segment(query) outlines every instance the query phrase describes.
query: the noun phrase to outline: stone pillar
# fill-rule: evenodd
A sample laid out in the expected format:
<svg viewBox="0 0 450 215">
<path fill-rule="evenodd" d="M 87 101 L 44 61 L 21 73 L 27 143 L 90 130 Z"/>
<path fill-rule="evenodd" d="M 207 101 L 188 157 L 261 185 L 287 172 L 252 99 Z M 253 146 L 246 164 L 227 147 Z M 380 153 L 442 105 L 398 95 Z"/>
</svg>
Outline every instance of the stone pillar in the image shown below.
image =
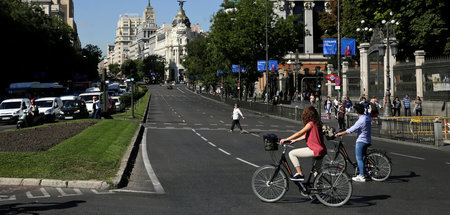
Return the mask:
<svg viewBox="0 0 450 215">
<path fill-rule="evenodd" d="M 394 66 L 396 63 L 396 58 L 393 54 L 392 50 L 392 46 L 390 46 L 389 54 L 390 60 L 389 58 L 390 84 L 390 89 L 391 99 L 390 97 L 391 103 L 395 97 L 395 92 L 394 83 L 395 79 L 394 74 Z M 387 85 L 388 81 L 387 80 L 387 48 L 384 55 L 384 97 L 386 97 Z M 394 38 L 390 38 L 390 43 L 396 42 L 396 39 Z M 387 40 L 385 38 L 384 43 L 385 45 L 387 41 Z M 387 98 L 384 98 L 384 102 L 386 99 Z M 405 95 L 400 95 L 403 96 Z"/>
<path fill-rule="evenodd" d="M 370 44 L 368 43 L 363 43 L 358 47 L 360 50 L 360 77 L 361 81 L 360 88 L 360 93 L 362 96 L 363 92 L 366 96 L 367 99 L 369 95 L 369 77 L 368 72 L 369 70 L 368 65 L 369 67 L 368 54 L 368 49 L 370 46 Z"/>
<path fill-rule="evenodd" d="M 328 94 L 327 94 L 330 98 L 332 95 L 332 87 L 331 82 L 330 82 L 327 80 L 326 79 L 328 86 L 327 84 Z M 334 67 L 333 69 L 333 64 L 328 64 L 327 67 L 327 74 L 330 75 L 333 71 Z"/>
<path fill-rule="evenodd" d="M 348 63 L 349 62 L 345 61 L 343 62 L 342 63 L 342 81 L 341 85 L 342 89 L 342 98 L 339 98 L 343 101 L 344 101 L 346 96 L 348 96 L 348 88 L 349 90 L 347 74 L 349 68 Z"/>
<path fill-rule="evenodd" d="M 415 57 L 416 73 L 416 95 L 421 97 L 420 98 L 423 100 L 423 90 L 424 82 L 423 78 L 422 69 L 421 67 L 425 61 L 425 56 L 426 54 L 424 50 L 418 50 L 414 52 Z"/>
<path fill-rule="evenodd" d="M 314 48 L 313 29 L 313 9 L 315 5 L 314 2 L 306 2 L 304 3 L 305 31 L 305 38 L 304 42 L 305 46 L 305 53 L 308 53 L 313 54 L 314 52 Z"/>
</svg>

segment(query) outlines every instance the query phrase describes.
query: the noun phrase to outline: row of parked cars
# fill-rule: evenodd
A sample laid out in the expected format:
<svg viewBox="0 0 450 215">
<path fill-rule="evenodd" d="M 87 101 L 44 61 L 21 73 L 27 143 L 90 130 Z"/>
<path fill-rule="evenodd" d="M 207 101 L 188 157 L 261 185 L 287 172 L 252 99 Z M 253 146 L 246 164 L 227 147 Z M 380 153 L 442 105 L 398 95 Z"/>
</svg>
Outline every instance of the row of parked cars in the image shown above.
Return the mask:
<svg viewBox="0 0 450 215">
<path fill-rule="evenodd" d="M 90 117 L 93 113 L 93 96 L 100 98 L 104 94 L 101 92 L 92 92 L 88 93 L 84 93 L 77 96 L 48 97 L 36 99 L 35 101 L 40 113 L 44 113 L 44 121 L 51 122 L 60 119 L 77 119 Z M 16 123 L 18 119 L 22 116 L 25 110 L 29 109 L 31 103 L 29 98 L 18 98 L 16 99 L 9 99 L 5 100 L 0 103 L 0 122 L 9 123 Z M 121 106 L 119 97 L 108 97 L 108 110 L 103 112 L 110 114 L 116 113 L 116 111 L 121 111 Z"/>
</svg>

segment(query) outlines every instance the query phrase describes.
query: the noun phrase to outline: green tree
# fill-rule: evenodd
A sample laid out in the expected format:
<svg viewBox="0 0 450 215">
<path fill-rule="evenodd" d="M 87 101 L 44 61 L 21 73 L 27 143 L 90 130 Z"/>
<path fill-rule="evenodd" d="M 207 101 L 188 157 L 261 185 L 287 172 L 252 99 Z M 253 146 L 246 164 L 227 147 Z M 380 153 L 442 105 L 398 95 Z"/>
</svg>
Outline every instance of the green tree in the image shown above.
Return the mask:
<svg viewBox="0 0 450 215">
<path fill-rule="evenodd" d="M 78 71 L 82 71 L 82 62 L 80 51 L 74 48 L 73 43 L 77 37 L 73 29 L 59 19 L 46 15 L 38 5 L 25 3 L 19 0 L 11 0 L 7 1 L 0 1 L 0 20 L 2 20 L 2 28 L 7 34 L 0 34 L 0 40 L 7 41 L 3 45 L 3 50 L 8 50 L 6 55 L 2 58 L 3 65 L 3 70 L 9 72 L 10 78 L 5 78 L 0 80 L 0 85 L 3 90 L 9 83 L 14 82 L 38 81 L 45 82 L 64 82 L 65 80 L 74 79 Z"/>
<path fill-rule="evenodd" d="M 98 78 L 98 64 L 102 55 L 102 53 L 101 49 L 97 46 L 96 45 L 88 44 L 82 50 L 82 55 L 85 63 L 84 67 L 84 71 L 90 80 L 93 80 Z"/>
<path fill-rule="evenodd" d="M 130 59 L 126 59 L 121 66 L 121 70 L 123 75 L 127 76 L 129 78 L 133 78 L 137 79 L 137 65 L 135 61 Z"/>
<path fill-rule="evenodd" d="M 212 62 L 211 67 L 230 71 L 233 64 L 245 65 L 248 73 L 241 76 L 241 82 L 249 88 L 257 79 L 261 74 L 256 71 L 256 64 L 257 60 L 265 59 L 265 47 L 266 43 L 265 38 L 266 24 L 265 20 L 266 14 L 266 6 L 268 13 L 268 33 L 269 59 L 282 60 L 285 55 L 289 52 L 294 52 L 301 44 L 304 31 L 303 25 L 298 21 L 299 17 L 291 15 L 284 19 L 280 19 L 273 13 L 271 1 L 266 4 L 266 0 L 242 0 L 234 3 L 226 0 L 222 5 L 222 8 L 216 13 L 212 19 L 211 31 L 208 36 L 209 40 L 208 47 L 210 57 Z M 213 69 L 208 73 L 214 73 L 217 71 Z"/>
<path fill-rule="evenodd" d="M 150 77 L 151 73 L 155 73 L 156 79 L 159 80 L 163 80 L 164 76 L 165 59 L 161 56 L 157 55 L 151 55 L 147 57 L 142 61 L 142 65 L 139 77 Z"/>
<path fill-rule="evenodd" d="M 117 78 L 117 75 L 121 72 L 121 68 L 119 64 L 117 63 L 113 64 L 109 64 L 108 67 L 109 70 L 113 76 L 113 78 Z"/>
</svg>

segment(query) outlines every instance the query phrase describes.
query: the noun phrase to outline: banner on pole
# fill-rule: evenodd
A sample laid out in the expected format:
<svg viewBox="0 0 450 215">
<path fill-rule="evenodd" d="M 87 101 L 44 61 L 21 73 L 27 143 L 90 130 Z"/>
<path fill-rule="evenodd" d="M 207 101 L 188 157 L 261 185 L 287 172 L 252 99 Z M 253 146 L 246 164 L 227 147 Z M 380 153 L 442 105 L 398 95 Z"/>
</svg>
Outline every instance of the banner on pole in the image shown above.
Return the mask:
<svg viewBox="0 0 450 215">
<path fill-rule="evenodd" d="M 323 55 L 336 55 L 337 51 L 337 39 L 331 38 L 326 38 L 328 39 L 323 39 Z"/>
<path fill-rule="evenodd" d="M 342 39 L 341 40 L 341 55 L 349 56 L 351 55 L 355 55 L 356 44 L 355 39 L 351 38 L 344 38 Z"/>
</svg>

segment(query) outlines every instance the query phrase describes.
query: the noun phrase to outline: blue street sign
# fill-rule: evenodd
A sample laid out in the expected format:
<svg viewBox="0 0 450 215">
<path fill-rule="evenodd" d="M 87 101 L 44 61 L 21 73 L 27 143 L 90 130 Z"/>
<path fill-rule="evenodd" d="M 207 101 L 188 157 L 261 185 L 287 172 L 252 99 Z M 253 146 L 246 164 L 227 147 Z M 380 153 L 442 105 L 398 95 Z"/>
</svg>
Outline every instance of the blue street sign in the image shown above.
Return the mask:
<svg viewBox="0 0 450 215">
<path fill-rule="evenodd" d="M 239 71 L 239 65 L 233 64 L 232 65 L 232 72 L 234 73 L 238 73 Z"/>
<path fill-rule="evenodd" d="M 331 38 L 326 38 L 328 39 L 323 39 L 323 55 L 336 55 L 337 51 L 337 39 Z"/>
<path fill-rule="evenodd" d="M 151 76 L 155 76 L 157 74 L 155 73 L 151 73 Z"/>
</svg>

